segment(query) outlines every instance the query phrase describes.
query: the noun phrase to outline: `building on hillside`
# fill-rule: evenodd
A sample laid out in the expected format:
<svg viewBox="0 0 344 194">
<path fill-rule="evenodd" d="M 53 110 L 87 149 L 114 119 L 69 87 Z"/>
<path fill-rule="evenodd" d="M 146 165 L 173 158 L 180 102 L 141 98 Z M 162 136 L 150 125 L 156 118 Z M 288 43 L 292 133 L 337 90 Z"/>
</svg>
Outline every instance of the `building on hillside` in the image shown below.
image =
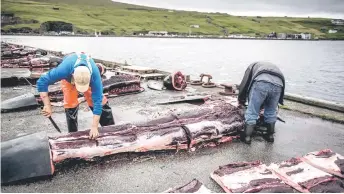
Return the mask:
<svg viewBox="0 0 344 194">
<path fill-rule="evenodd" d="M 287 34 L 287 39 L 302 39 L 302 35 L 300 34 Z"/>
<path fill-rule="evenodd" d="M 324 27 L 321 27 L 320 31 L 325 32 L 327 31 L 327 27 L 326 26 L 322 26 Z"/>
<path fill-rule="evenodd" d="M 337 33 L 339 31 L 330 29 L 328 32 L 329 33 L 334 34 L 332 33 Z"/>
<path fill-rule="evenodd" d="M 73 32 L 67 31 L 61 31 L 60 30 L 59 35 L 73 35 Z"/>
<path fill-rule="evenodd" d="M 14 18 L 14 14 L 12 13 L 1 13 L 1 20 L 8 19 L 13 19 Z"/>
<path fill-rule="evenodd" d="M 6 25 L 12 25 L 17 24 L 22 22 L 20 18 L 19 17 L 15 17 L 13 13 L 1 13 L 1 25 L 2 27 Z"/>
<path fill-rule="evenodd" d="M 302 39 L 302 35 L 300 34 L 294 34 L 294 38 L 297 39 Z"/>
<path fill-rule="evenodd" d="M 331 23 L 335 25 L 344 25 L 344 20 L 342 19 L 334 19 L 330 21 L 332 22 Z"/>
<path fill-rule="evenodd" d="M 275 32 L 270 32 L 272 33 L 268 34 L 268 38 L 277 38 L 277 33 Z"/>
<path fill-rule="evenodd" d="M 278 33 L 277 36 L 278 39 L 286 39 L 287 38 L 287 34 L 285 33 Z"/>
<path fill-rule="evenodd" d="M 199 28 L 199 25 L 190 25 L 191 28 Z"/>
<path fill-rule="evenodd" d="M 60 34 L 59 33 L 54 31 L 50 31 L 43 33 L 47 35 L 52 35 L 56 36 Z"/>
<path fill-rule="evenodd" d="M 166 31 L 149 31 L 148 34 L 150 36 L 164 36 L 168 35 L 168 32 Z"/>
<path fill-rule="evenodd" d="M 303 39 L 311 39 L 312 37 L 310 33 L 301 33 L 302 40 Z"/>
</svg>

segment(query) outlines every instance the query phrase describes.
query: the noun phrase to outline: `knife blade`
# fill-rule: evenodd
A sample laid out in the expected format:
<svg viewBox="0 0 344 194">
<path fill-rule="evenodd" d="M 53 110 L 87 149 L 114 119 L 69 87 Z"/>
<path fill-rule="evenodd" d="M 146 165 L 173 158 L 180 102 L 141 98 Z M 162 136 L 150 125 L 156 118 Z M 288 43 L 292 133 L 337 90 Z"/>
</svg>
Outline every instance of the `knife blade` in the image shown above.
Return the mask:
<svg viewBox="0 0 344 194">
<path fill-rule="evenodd" d="M 57 131 L 61 133 L 61 131 L 55 122 L 52 118 L 53 117 L 48 117 L 51 122 Z"/>
</svg>

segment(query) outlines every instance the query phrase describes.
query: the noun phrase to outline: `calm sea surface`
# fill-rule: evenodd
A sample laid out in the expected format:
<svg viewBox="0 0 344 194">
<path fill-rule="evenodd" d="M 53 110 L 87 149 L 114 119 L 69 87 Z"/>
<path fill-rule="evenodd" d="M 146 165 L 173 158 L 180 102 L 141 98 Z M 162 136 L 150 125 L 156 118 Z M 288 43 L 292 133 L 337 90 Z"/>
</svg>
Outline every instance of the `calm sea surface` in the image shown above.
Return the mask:
<svg viewBox="0 0 344 194">
<path fill-rule="evenodd" d="M 14 36 L 2 36 L 0 40 L 4 41 L 47 49 L 67 52 L 82 51 L 90 53 L 94 57 L 119 62 L 123 62 L 127 61 L 128 64 L 158 68 L 162 70 L 171 71 L 179 70 L 186 74 L 190 74 L 192 79 L 198 79 L 199 73 L 207 73 L 213 75 L 213 80 L 219 83 L 240 83 L 247 66 L 252 62 L 260 60 L 269 61 L 278 65 L 286 77 L 287 86 L 286 91 L 292 93 L 304 95 L 311 97 L 344 103 L 344 41 L 280 41 L 258 40 L 235 40 L 213 39 L 135 38 L 99 37 L 56 37 Z"/>
</svg>

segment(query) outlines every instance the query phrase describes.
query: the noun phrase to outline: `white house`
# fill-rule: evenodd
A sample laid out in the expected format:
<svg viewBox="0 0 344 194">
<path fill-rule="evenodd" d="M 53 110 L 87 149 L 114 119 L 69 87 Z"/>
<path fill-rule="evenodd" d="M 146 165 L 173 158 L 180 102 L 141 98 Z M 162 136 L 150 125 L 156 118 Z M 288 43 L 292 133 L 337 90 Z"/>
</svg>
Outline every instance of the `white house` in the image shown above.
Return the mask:
<svg viewBox="0 0 344 194">
<path fill-rule="evenodd" d="M 199 25 L 192 25 L 189 27 L 195 28 L 199 28 Z"/>
<path fill-rule="evenodd" d="M 52 35 L 59 35 L 59 33 L 54 31 L 48 31 L 47 34 Z"/>
<path fill-rule="evenodd" d="M 168 32 L 166 31 L 150 31 L 149 30 L 148 35 L 153 36 L 161 35 L 164 36 L 168 34 Z"/>
<path fill-rule="evenodd" d="M 309 33 L 301 33 L 302 40 L 303 39 L 311 39 L 311 34 Z"/>
<path fill-rule="evenodd" d="M 287 34 L 285 33 L 278 33 L 277 36 L 278 39 L 286 39 L 287 38 Z"/>
<path fill-rule="evenodd" d="M 68 31 L 60 31 L 59 34 L 62 35 L 72 35 L 72 32 Z"/>
<path fill-rule="evenodd" d="M 344 20 L 342 19 L 334 19 L 330 21 L 332 22 L 330 23 L 337 25 L 344 25 Z"/>
<path fill-rule="evenodd" d="M 337 33 L 337 30 L 329 30 L 328 33 Z"/>
</svg>

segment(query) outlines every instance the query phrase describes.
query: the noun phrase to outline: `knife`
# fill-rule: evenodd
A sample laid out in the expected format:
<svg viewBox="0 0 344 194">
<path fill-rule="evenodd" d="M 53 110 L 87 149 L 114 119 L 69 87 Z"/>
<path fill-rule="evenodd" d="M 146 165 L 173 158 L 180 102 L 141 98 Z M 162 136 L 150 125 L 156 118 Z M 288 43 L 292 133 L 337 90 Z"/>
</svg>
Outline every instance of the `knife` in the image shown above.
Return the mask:
<svg viewBox="0 0 344 194">
<path fill-rule="evenodd" d="M 52 116 L 48 117 L 51 122 L 57 131 L 61 133 L 61 131 L 55 122 L 51 117 Z"/>
<path fill-rule="evenodd" d="M 55 122 L 52 118 L 51 116 L 47 118 L 51 121 L 51 122 L 56 130 L 60 133 L 63 133 L 61 131 Z M 41 106 L 41 109 L 43 109 L 43 106 Z"/>
</svg>

